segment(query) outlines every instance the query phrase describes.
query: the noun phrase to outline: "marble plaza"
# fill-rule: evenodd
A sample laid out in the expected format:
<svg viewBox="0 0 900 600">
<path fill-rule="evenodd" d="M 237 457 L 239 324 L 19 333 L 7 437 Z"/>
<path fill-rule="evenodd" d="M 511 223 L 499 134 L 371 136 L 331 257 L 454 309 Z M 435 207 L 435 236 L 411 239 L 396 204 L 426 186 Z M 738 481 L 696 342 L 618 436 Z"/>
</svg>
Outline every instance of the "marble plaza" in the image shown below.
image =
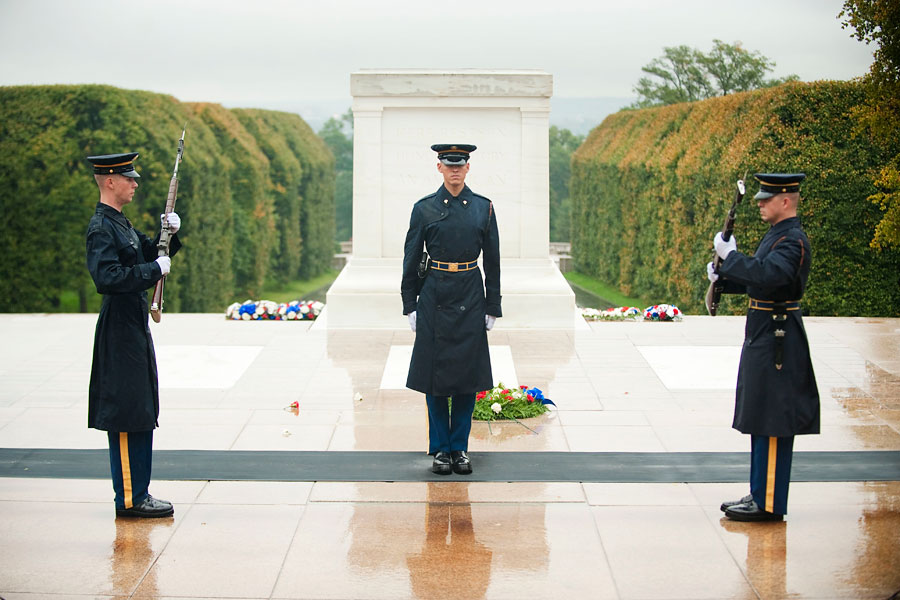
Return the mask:
<svg viewBox="0 0 900 600">
<path fill-rule="evenodd" d="M 886 598 L 900 590 L 900 481 L 797 482 L 791 486 L 790 511 L 784 523 L 750 524 L 724 521 L 718 503 L 746 494 L 746 483 L 693 483 L 553 482 L 468 482 L 460 476 L 432 477 L 424 454 L 421 482 L 153 480 L 151 493 L 175 502 L 175 519 L 134 521 L 115 519 L 108 479 L 0 477 L 0 596 L 5 599 L 168 598 L 396 599 L 403 598 Z M 152 328 L 159 359 L 162 410 L 156 450 L 258 451 L 315 452 L 425 451 L 426 431 L 424 399 L 402 386 L 413 334 L 404 328 L 328 329 L 327 312 L 319 322 L 234 322 L 217 315 L 170 314 Z M 730 428 L 736 362 L 743 331 L 743 317 L 686 317 L 682 323 L 583 323 L 567 329 L 497 329 L 488 334 L 496 373 L 544 390 L 559 410 L 528 422 L 531 431 L 515 423 L 474 424 L 470 447 L 476 471 L 479 457 L 521 452 L 618 453 L 748 452 L 750 441 Z M 105 449 L 106 435 L 86 428 L 87 392 L 95 315 L 20 315 L 0 314 L 0 448 Z M 808 318 L 807 325 L 822 402 L 822 435 L 797 438 L 796 453 L 900 451 L 900 319 Z"/>
</svg>

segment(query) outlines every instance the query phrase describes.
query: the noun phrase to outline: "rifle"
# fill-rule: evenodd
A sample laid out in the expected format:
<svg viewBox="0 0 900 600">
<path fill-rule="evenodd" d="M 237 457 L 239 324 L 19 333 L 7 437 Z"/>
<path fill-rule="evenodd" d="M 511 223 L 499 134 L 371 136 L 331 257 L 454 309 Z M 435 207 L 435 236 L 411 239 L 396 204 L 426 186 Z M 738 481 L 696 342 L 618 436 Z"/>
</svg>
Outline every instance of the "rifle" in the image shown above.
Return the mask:
<svg viewBox="0 0 900 600">
<path fill-rule="evenodd" d="M 745 193 L 745 187 L 743 179 L 737 181 L 737 188 L 734 200 L 728 213 L 722 232 L 722 236 L 725 241 L 729 240 L 733 233 L 736 210 Z M 720 277 L 716 282 L 710 282 L 705 298 L 705 304 L 709 314 L 712 316 L 716 316 L 721 295 L 724 289 L 725 285 Z M 713 266 L 717 273 L 722 261 L 722 260 L 714 250 L 713 255 Z"/>
<path fill-rule="evenodd" d="M 177 176 L 179 164 L 183 156 L 186 124 L 179 139 L 174 168 L 172 177 L 170 181 L 165 210 L 165 214 L 173 212 L 176 203 L 178 182 Z M 160 323 L 163 303 L 163 292 L 166 275 L 156 282 L 150 307 L 150 315 L 154 322 Z M 168 256 L 172 233 L 171 234 L 167 220 L 162 223 L 158 245 L 158 256 Z"/>
</svg>

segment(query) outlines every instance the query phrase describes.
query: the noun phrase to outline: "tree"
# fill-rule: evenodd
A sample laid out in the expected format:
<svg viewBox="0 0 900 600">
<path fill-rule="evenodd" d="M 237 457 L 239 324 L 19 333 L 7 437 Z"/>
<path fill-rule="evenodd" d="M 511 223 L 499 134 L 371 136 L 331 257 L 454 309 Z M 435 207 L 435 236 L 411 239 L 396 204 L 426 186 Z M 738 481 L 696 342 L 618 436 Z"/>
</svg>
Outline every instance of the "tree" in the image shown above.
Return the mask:
<svg viewBox="0 0 900 600">
<path fill-rule="evenodd" d="M 767 87 L 798 79 L 795 74 L 779 79 L 765 80 L 765 74 L 774 68 L 775 63 L 758 52 L 744 49 L 740 41 L 730 44 L 714 38 L 712 50 L 707 54 L 687 46 L 665 47 L 663 56 L 653 60 L 641 70 L 657 79 L 643 76 L 633 88 L 640 98 L 633 106 L 639 108 L 705 99 L 714 96 Z"/>
<path fill-rule="evenodd" d="M 865 79 L 867 101 L 853 112 L 858 125 L 858 131 L 869 135 L 874 142 L 885 150 L 889 158 L 875 177 L 873 182 L 878 191 L 868 199 L 879 206 L 884 213 L 881 221 L 877 224 L 871 246 L 879 249 L 900 247 L 900 4 L 894 0 L 846 0 L 838 18 L 844 17 L 841 27 L 854 29 L 853 36 L 860 41 L 877 44 L 873 62 Z"/>
<path fill-rule="evenodd" d="M 335 156 L 335 241 L 343 241 L 350 240 L 352 236 L 352 183 L 353 161 L 353 119 L 352 110 L 348 109 L 341 117 L 332 117 L 326 121 L 320 130 L 319 135 Z"/>
<path fill-rule="evenodd" d="M 665 47 L 663 57 L 654 58 L 648 65 L 642 67 L 642 71 L 658 79 L 642 77 L 634 88 L 640 98 L 636 104 L 640 107 L 671 104 L 702 99 L 713 95 L 699 59 L 702 53 L 685 45 L 674 47 Z"/>
<path fill-rule="evenodd" d="M 569 196 L 569 183 L 571 171 L 571 158 L 573 153 L 581 144 L 584 140 L 584 135 L 575 135 L 569 130 L 551 126 L 549 134 L 549 172 L 550 194 L 550 241 L 559 242 L 565 242 L 570 241 L 571 224 L 570 220 L 571 204 Z"/>
</svg>

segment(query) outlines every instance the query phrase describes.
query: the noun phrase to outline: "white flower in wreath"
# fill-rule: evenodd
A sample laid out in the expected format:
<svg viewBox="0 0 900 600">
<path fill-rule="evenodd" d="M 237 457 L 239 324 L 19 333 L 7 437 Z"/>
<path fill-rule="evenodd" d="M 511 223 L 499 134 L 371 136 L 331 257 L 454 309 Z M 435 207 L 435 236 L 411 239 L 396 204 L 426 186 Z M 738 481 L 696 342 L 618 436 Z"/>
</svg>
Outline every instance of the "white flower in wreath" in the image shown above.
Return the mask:
<svg viewBox="0 0 900 600">
<path fill-rule="evenodd" d="M 242 304 L 235 302 L 230 305 L 226 310 L 226 318 L 234 320 L 239 318 L 237 312 Z"/>
<path fill-rule="evenodd" d="M 498 403 L 497 404 L 496 402 L 491 405 L 491 409 L 495 414 L 499 414 L 502 410 L 502 406 Z"/>
</svg>

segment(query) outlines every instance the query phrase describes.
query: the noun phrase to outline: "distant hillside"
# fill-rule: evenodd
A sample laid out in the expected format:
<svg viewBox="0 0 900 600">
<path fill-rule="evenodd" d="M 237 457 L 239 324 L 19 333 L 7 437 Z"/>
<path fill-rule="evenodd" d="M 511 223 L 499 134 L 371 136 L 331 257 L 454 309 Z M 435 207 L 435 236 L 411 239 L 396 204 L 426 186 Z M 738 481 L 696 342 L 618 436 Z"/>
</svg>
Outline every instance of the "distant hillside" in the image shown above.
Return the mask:
<svg viewBox="0 0 900 600">
<path fill-rule="evenodd" d="M 579 98 L 551 97 L 550 123 L 560 128 L 569 130 L 578 135 L 587 134 L 592 129 L 597 126 L 609 115 L 615 113 L 634 102 L 635 98 L 608 97 L 586 98 Z"/>
<path fill-rule="evenodd" d="M 605 117 L 634 102 L 635 98 L 611 97 L 579 98 L 551 97 L 550 123 L 560 128 L 568 129 L 577 135 L 587 134 L 590 130 L 600 124 Z M 309 100 L 290 102 L 268 103 L 261 101 L 253 105 L 267 109 L 297 113 L 316 131 L 320 130 L 323 124 L 331 117 L 340 117 L 351 105 L 353 100 L 349 96 L 345 98 Z"/>
</svg>

